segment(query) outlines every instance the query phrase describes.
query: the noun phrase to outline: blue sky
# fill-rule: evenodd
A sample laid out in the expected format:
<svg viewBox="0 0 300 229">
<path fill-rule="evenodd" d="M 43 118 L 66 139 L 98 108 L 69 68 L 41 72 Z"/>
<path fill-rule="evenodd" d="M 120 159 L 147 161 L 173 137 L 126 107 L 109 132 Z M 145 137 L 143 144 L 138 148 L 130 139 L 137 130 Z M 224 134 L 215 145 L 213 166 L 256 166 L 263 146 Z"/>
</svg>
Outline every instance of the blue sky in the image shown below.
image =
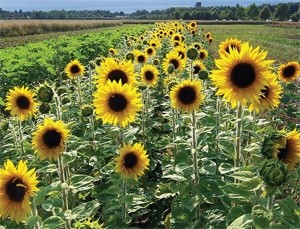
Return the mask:
<svg viewBox="0 0 300 229">
<path fill-rule="evenodd" d="M 193 7 L 197 1 L 201 1 L 203 6 L 220 5 L 229 5 L 233 6 L 238 3 L 244 6 L 250 5 L 251 3 L 255 3 L 258 5 L 265 3 L 276 4 L 282 2 L 298 2 L 300 1 L 288 0 L 221 0 L 156 0 L 0 0 L 0 6 L 3 10 L 7 10 L 12 11 L 21 9 L 24 11 L 40 10 L 47 11 L 56 9 L 75 10 L 94 10 L 98 9 L 103 10 L 108 10 L 112 12 L 123 11 L 126 13 L 130 13 L 140 9 L 140 10 L 145 9 L 149 11 L 159 9 L 164 9 L 172 7 Z"/>
</svg>

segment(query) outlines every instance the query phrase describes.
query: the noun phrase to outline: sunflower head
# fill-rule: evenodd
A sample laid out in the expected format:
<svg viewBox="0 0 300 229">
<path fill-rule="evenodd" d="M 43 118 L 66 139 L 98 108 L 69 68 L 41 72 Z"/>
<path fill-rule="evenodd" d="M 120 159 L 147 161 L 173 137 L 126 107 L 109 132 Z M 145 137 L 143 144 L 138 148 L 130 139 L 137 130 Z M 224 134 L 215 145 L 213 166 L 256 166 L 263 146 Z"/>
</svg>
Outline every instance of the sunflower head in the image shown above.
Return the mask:
<svg viewBox="0 0 300 229">
<path fill-rule="evenodd" d="M 48 159 L 50 160 L 54 159 L 58 159 L 59 155 L 64 151 L 65 147 L 65 143 L 67 140 L 69 136 L 69 129 L 66 128 L 64 123 L 61 121 L 55 121 L 50 118 L 45 118 L 43 123 L 38 125 L 36 130 L 33 134 L 33 138 L 32 143 L 33 147 L 36 151 L 36 152 L 41 159 L 42 160 Z"/>
<path fill-rule="evenodd" d="M 185 80 L 180 83 L 172 88 L 170 92 L 171 105 L 174 109 L 178 108 L 189 113 L 191 113 L 194 109 L 198 109 L 202 102 L 203 102 L 202 87 L 201 82 L 197 80 L 193 81 L 189 80 Z"/>
<path fill-rule="evenodd" d="M 191 46 L 188 50 L 187 48 L 187 57 L 192 60 L 195 60 L 197 58 L 198 52 L 196 48 L 192 47 Z"/>
<path fill-rule="evenodd" d="M 166 74 L 170 74 L 170 66 L 175 70 L 171 72 L 179 72 L 183 71 L 183 70 L 185 66 L 186 61 L 181 58 L 176 50 L 169 52 L 164 60 L 162 66 L 163 64 L 163 69 Z"/>
<path fill-rule="evenodd" d="M 11 113 L 11 115 L 15 116 L 21 121 L 25 120 L 32 116 L 37 112 L 37 108 L 38 104 L 35 100 L 34 97 L 35 97 L 35 93 L 27 87 L 21 86 L 23 87 L 15 87 L 12 89 L 10 89 L 6 97 L 6 106 L 5 110 L 9 110 Z"/>
<path fill-rule="evenodd" d="M 282 90 L 282 88 L 277 79 L 276 75 L 270 72 L 269 72 L 266 78 L 266 84 L 262 90 L 260 96 L 259 95 L 259 100 L 250 104 L 249 109 L 251 111 L 255 110 L 257 112 L 265 110 L 267 110 L 275 108 L 279 106 Z"/>
<path fill-rule="evenodd" d="M 82 116 L 87 117 L 91 116 L 93 113 L 93 109 L 92 105 L 88 104 L 84 104 L 81 108 L 81 112 Z"/>
<path fill-rule="evenodd" d="M 203 60 L 207 58 L 208 54 L 207 50 L 203 49 L 202 48 L 199 52 L 198 58 L 203 61 Z"/>
<path fill-rule="evenodd" d="M 65 68 L 65 73 L 66 73 L 68 78 L 72 79 L 82 75 L 85 73 L 85 69 L 84 65 L 82 65 L 79 61 L 75 59 L 68 63 L 66 67 Z"/>
<path fill-rule="evenodd" d="M 157 84 L 158 80 L 159 71 L 158 70 L 155 66 L 148 64 L 146 64 L 142 67 L 141 72 L 141 78 L 144 84 L 150 87 L 155 86 Z"/>
<path fill-rule="evenodd" d="M 152 46 L 150 46 L 146 48 L 145 51 L 145 52 L 148 57 L 153 56 L 155 55 L 156 51 Z"/>
<path fill-rule="evenodd" d="M 129 60 L 133 61 L 134 59 L 134 54 L 130 52 L 128 53 L 127 53 L 125 57 L 127 59 L 125 60 Z"/>
<path fill-rule="evenodd" d="M 10 217 L 10 219 L 15 221 L 18 223 L 26 219 L 30 215 L 31 211 L 31 207 L 30 198 L 34 196 L 39 189 L 36 187 L 38 183 L 36 173 L 34 169 L 28 170 L 26 161 L 20 161 L 17 167 L 8 159 L 5 164 L 3 169 L 0 169 L 0 217 L 5 218 Z"/>
<path fill-rule="evenodd" d="M 202 61 L 196 60 L 194 62 L 193 60 L 192 67 L 192 73 L 195 74 L 199 74 L 202 70 L 206 70 L 206 68 Z"/>
<path fill-rule="evenodd" d="M 149 163 L 148 154 L 147 156 L 146 151 L 143 146 L 143 145 L 139 143 L 136 143 L 132 145 L 128 144 L 124 144 L 120 150 L 119 151 L 119 156 L 115 158 L 116 162 L 116 168 L 115 166 L 116 171 L 125 177 L 131 177 L 135 179 L 136 179 L 140 176 L 143 175 L 145 170 L 148 169 Z"/>
<path fill-rule="evenodd" d="M 135 87 L 130 84 L 124 84 L 123 86 L 120 80 L 118 83 L 115 81 L 108 81 L 105 85 L 101 85 L 101 87 L 98 87 L 95 93 L 93 102 L 97 119 L 102 119 L 104 123 L 109 123 L 114 125 L 118 125 L 124 127 L 135 120 L 135 117 L 138 111 L 140 111 L 142 106 L 141 94 L 137 92 Z"/>
<path fill-rule="evenodd" d="M 99 85 L 103 85 L 107 83 L 107 81 L 114 81 L 118 82 L 121 81 L 122 85 L 126 83 L 131 84 L 136 82 L 136 75 L 134 72 L 134 65 L 131 60 L 127 61 L 121 61 L 117 59 L 109 57 L 108 57 L 101 63 L 100 67 L 96 68 L 96 72 L 99 73 L 95 76 L 96 80 L 96 81 Z"/>
<path fill-rule="evenodd" d="M 109 54 L 113 56 L 117 54 L 117 50 L 114 48 L 109 48 Z"/>
<path fill-rule="evenodd" d="M 286 64 L 281 64 L 278 71 L 279 77 L 283 82 L 288 83 L 295 81 L 296 79 L 300 77 L 300 66 L 298 62 L 294 61 L 293 62 L 289 62 Z"/>
<path fill-rule="evenodd" d="M 243 44 L 240 52 L 236 49 L 232 49 L 230 54 L 221 56 L 221 59 L 214 60 L 218 69 L 211 71 L 210 79 L 217 89 L 217 95 L 222 95 L 225 100 L 230 103 L 233 108 L 239 103 L 246 105 L 249 102 L 257 102 L 262 92 L 266 85 L 266 78 L 273 62 L 272 60 L 265 60 L 267 52 L 259 51 L 259 47 L 254 49 L 247 43 Z"/>
<path fill-rule="evenodd" d="M 231 38 L 229 39 L 227 38 L 226 40 L 222 42 L 219 46 L 219 48 L 218 52 L 220 56 L 225 54 L 228 53 L 228 54 L 230 53 L 230 49 L 237 49 L 239 53 L 240 52 L 242 44 L 242 42 L 240 40 Z"/>
</svg>

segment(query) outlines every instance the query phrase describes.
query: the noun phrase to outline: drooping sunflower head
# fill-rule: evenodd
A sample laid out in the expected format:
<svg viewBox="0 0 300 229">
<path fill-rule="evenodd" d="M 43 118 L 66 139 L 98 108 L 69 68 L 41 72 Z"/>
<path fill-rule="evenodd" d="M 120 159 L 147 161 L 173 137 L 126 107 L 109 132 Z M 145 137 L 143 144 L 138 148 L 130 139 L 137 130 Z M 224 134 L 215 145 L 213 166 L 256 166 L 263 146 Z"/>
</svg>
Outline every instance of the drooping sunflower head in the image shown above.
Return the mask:
<svg viewBox="0 0 300 229">
<path fill-rule="evenodd" d="M 34 169 L 28 170 L 26 161 L 20 161 L 17 167 L 8 159 L 4 165 L 4 168 L 0 169 L 0 217 L 5 218 L 10 217 L 10 219 L 18 223 L 26 219 L 30 215 L 31 211 L 31 207 L 30 198 L 34 196 L 39 189 L 36 187 L 38 183 L 36 173 Z"/>
<path fill-rule="evenodd" d="M 294 61 L 290 62 L 286 63 L 288 64 L 281 64 L 278 70 L 279 74 L 279 77 L 283 82 L 288 83 L 295 81 L 296 79 L 300 77 L 300 66 L 298 62 Z"/>
<path fill-rule="evenodd" d="M 94 94 L 94 98 L 93 102 L 97 119 L 102 119 L 104 123 L 109 123 L 114 125 L 118 125 L 124 127 L 135 120 L 136 115 L 138 111 L 140 111 L 142 107 L 141 94 L 137 92 L 135 87 L 131 84 L 124 84 L 123 86 L 120 80 L 118 83 L 115 81 L 108 81 L 107 84 L 99 86 Z"/>
<path fill-rule="evenodd" d="M 202 61 L 198 60 L 194 60 L 196 61 L 193 61 L 192 66 L 192 73 L 195 74 L 199 74 L 200 71 L 205 70 L 206 70 L 206 68 Z"/>
<path fill-rule="evenodd" d="M 120 150 L 119 149 L 119 154 L 116 158 L 116 168 L 115 166 L 116 171 L 125 177 L 131 177 L 135 179 L 136 179 L 140 176 L 144 175 L 144 171 L 148 168 L 150 160 L 148 158 L 148 154 L 147 156 L 146 151 L 141 143 L 136 143 L 132 145 L 128 144 L 124 144 Z"/>
<path fill-rule="evenodd" d="M 15 116 L 21 121 L 23 121 L 27 119 L 32 116 L 34 116 L 37 111 L 37 108 L 38 104 L 35 100 L 35 93 L 27 87 L 21 86 L 23 87 L 15 87 L 12 89 L 10 89 L 6 97 L 6 106 L 5 110 L 9 110 L 11 113 L 11 115 Z"/>
<path fill-rule="evenodd" d="M 266 77 L 266 82 L 265 80 L 266 85 L 264 87 L 261 91 L 261 95 L 259 96 L 259 100 L 251 103 L 249 107 L 250 112 L 251 111 L 255 110 L 257 112 L 265 110 L 267 110 L 275 108 L 279 105 L 282 92 L 282 88 L 277 79 L 276 75 L 270 72 L 269 72 Z"/>
<path fill-rule="evenodd" d="M 179 54 L 176 50 L 172 50 L 174 51 L 171 51 L 167 54 L 165 60 L 164 58 L 163 63 L 162 65 L 163 69 L 166 74 L 170 74 L 169 68 L 172 67 L 174 71 L 172 72 L 179 72 L 183 71 L 183 70 L 185 66 L 186 61 L 182 59 L 179 55 Z"/>
<path fill-rule="evenodd" d="M 119 82 L 120 80 L 122 84 L 129 83 L 127 84 L 132 84 L 136 82 L 136 75 L 134 72 L 134 65 L 131 60 L 125 61 L 120 61 L 116 59 L 109 57 L 108 57 L 101 63 L 100 67 L 96 68 L 97 75 L 95 76 L 96 80 L 97 83 L 101 85 L 106 84 L 107 81 L 114 81 Z"/>
<path fill-rule="evenodd" d="M 225 100 L 230 103 L 233 109 L 239 102 L 246 105 L 247 102 L 258 102 L 262 91 L 266 85 L 266 79 L 268 72 L 271 68 L 272 60 L 266 60 L 267 51 L 259 51 L 259 47 L 254 49 L 247 43 L 243 44 L 240 52 L 236 49 L 232 49 L 228 55 L 224 55 L 219 59 L 215 60 L 215 63 L 218 69 L 212 71 L 210 78 L 217 89 L 217 95 L 222 95 Z"/>
<path fill-rule="evenodd" d="M 198 58 L 202 61 L 207 58 L 208 54 L 207 50 L 203 49 L 202 48 L 199 52 Z"/>
<path fill-rule="evenodd" d="M 85 69 L 84 65 L 83 65 L 79 62 L 80 61 L 75 59 L 68 63 L 64 70 L 65 70 L 65 74 L 66 73 L 68 78 L 72 79 L 82 75 L 85 73 Z"/>
<path fill-rule="evenodd" d="M 142 67 L 141 72 L 141 78 L 144 84 L 150 87 L 155 86 L 157 84 L 158 80 L 159 71 L 158 70 L 155 66 L 148 64 L 146 64 Z"/>
<path fill-rule="evenodd" d="M 237 49 L 239 53 L 240 52 L 242 44 L 242 42 L 240 40 L 231 38 L 227 38 L 226 40 L 222 42 L 219 46 L 219 48 L 218 52 L 220 56 L 224 55 L 226 53 L 230 53 L 230 48 L 233 49 Z"/>
<path fill-rule="evenodd" d="M 203 102 L 202 87 L 201 82 L 198 80 L 190 81 L 192 80 L 185 80 L 180 83 L 172 88 L 170 92 L 171 106 L 176 109 L 177 108 L 187 112 L 190 113 L 195 109 L 198 109 L 202 102 Z"/>
<path fill-rule="evenodd" d="M 69 129 L 66 128 L 65 124 L 61 121 L 54 121 L 53 119 L 49 118 L 45 118 L 43 122 L 44 123 L 42 123 L 38 125 L 36 130 L 33 134 L 33 138 L 32 143 L 33 147 L 36 151 L 41 160 L 49 159 L 50 160 L 54 159 L 54 160 L 58 159 L 59 155 L 63 152 L 65 148 L 65 144 L 69 136 Z"/>
<path fill-rule="evenodd" d="M 291 170 L 295 168 L 296 164 L 300 162 L 300 131 L 299 133 L 296 129 L 290 132 L 289 132 L 283 137 L 285 144 L 277 144 L 275 148 L 272 153 L 273 154 L 273 158 L 281 161 L 286 164 L 287 164 L 288 169 Z"/>
</svg>

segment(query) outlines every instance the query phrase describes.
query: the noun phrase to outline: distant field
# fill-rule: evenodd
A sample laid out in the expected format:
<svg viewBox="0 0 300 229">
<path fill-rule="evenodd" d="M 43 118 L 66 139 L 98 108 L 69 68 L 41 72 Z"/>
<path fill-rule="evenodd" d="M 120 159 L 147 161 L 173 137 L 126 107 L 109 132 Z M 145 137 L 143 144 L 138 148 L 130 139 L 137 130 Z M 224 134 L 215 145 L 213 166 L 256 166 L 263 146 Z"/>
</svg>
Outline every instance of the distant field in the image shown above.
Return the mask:
<svg viewBox="0 0 300 229">
<path fill-rule="evenodd" d="M 77 30 L 98 28 L 115 26 L 123 24 L 121 21 L 113 20 L 5 20 L 0 22 L 0 37 L 13 37 L 29 35 L 40 34 L 52 32 L 72 31 Z"/>
<path fill-rule="evenodd" d="M 223 41 L 227 38 L 236 38 L 241 40 L 245 42 L 249 41 L 252 45 L 261 47 L 261 49 L 268 50 L 268 54 L 269 58 L 275 59 L 277 63 L 294 60 L 296 61 L 300 61 L 300 28 L 295 28 L 285 27 L 266 25 L 199 25 L 207 31 L 211 32 L 214 39 L 211 50 L 217 50 L 216 46 L 217 46 Z M 213 53 L 214 57 L 217 57 L 217 52 Z"/>
</svg>

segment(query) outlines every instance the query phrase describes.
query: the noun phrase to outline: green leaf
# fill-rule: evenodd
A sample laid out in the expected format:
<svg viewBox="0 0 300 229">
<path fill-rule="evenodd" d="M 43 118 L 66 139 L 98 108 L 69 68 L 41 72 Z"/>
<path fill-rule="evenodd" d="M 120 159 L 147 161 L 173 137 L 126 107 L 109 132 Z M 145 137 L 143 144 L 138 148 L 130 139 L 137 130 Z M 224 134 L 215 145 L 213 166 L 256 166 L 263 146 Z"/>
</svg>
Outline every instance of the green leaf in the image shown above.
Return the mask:
<svg viewBox="0 0 300 229">
<path fill-rule="evenodd" d="M 264 182 L 263 181 L 261 178 L 262 177 L 255 177 L 251 179 L 241 183 L 240 184 L 239 186 L 243 188 L 245 190 L 251 191 L 255 191 L 261 188 L 262 187 Z"/>
<path fill-rule="evenodd" d="M 26 221 L 26 225 L 31 226 L 29 227 L 34 227 L 34 224 L 35 226 L 37 222 L 41 221 L 41 217 L 39 216 L 30 216 Z"/>
<path fill-rule="evenodd" d="M 52 216 L 48 217 L 44 222 L 43 220 L 42 227 L 44 229 L 49 229 L 58 228 L 58 226 L 60 226 L 64 224 L 65 222 L 61 217 L 57 216 Z"/>
<path fill-rule="evenodd" d="M 255 225 L 261 228 L 268 228 L 273 218 L 273 212 L 260 205 L 257 205 L 252 208 L 252 218 Z"/>
<path fill-rule="evenodd" d="M 243 215 L 247 213 L 246 212 L 242 207 L 233 207 L 231 208 L 230 208 L 226 218 L 226 221 L 227 225 L 230 225 L 234 220 Z"/>
<path fill-rule="evenodd" d="M 52 164 L 45 166 L 39 169 L 38 170 L 39 173 L 53 173 L 58 171 L 58 169 L 56 165 L 55 164 Z"/>
<path fill-rule="evenodd" d="M 191 212 L 195 209 L 200 202 L 200 200 L 199 196 L 187 196 L 182 198 L 182 206 L 189 210 Z"/>
<path fill-rule="evenodd" d="M 296 204 L 294 200 L 290 198 L 287 198 L 281 201 L 277 203 L 282 211 L 283 211 L 284 219 L 286 221 L 291 225 L 292 225 L 296 227 L 300 225 L 300 216 L 299 218 L 300 212 L 300 207 Z"/>
<path fill-rule="evenodd" d="M 4 106 L 5 104 L 4 100 L 0 97 L 0 106 Z"/>
<path fill-rule="evenodd" d="M 253 221 L 251 217 L 251 214 L 245 214 L 241 216 L 234 220 L 227 228 L 228 229 L 246 229 L 251 228 L 252 224 L 253 226 Z"/>
<path fill-rule="evenodd" d="M 93 177 L 85 175 L 73 175 L 70 180 L 70 189 L 72 189 L 73 193 L 75 193 L 80 191 L 84 191 L 92 189 L 94 186 L 94 182 L 93 184 L 94 179 Z"/>
<path fill-rule="evenodd" d="M 245 190 L 241 187 L 238 186 L 234 184 L 226 184 L 228 185 L 221 186 L 220 189 L 231 198 L 236 199 L 250 198 L 252 194 L 252 192 L 247 190 Z"/>
<path fill-rule="evenodd" d="M 226 163 L 221 163 L 219 167 L 219 172 L 222 174 L 224 174 L 232 172 L 238 169 L 239 168 L 235 168 L 232 164 Z"/>
<path fill-rule="evenodd" d="M 254 176 L 253 172 L 249 171 L 238 171 L 233 174 L 231 175 L 230 176 L 237 179 L 238 180 L 245 181 L 253 178 Z"/>
<path fill-rule="evenodd" d="M 40 188 L 39 192 L 38 192 L 36 197 L 35 199 L 35 203 L 37 206 L 43 203 L 45 199 L 45 197 L 48 192 L 51 188 L 50 186 L 45 186 L 47 187 Z"/>
</svg>

